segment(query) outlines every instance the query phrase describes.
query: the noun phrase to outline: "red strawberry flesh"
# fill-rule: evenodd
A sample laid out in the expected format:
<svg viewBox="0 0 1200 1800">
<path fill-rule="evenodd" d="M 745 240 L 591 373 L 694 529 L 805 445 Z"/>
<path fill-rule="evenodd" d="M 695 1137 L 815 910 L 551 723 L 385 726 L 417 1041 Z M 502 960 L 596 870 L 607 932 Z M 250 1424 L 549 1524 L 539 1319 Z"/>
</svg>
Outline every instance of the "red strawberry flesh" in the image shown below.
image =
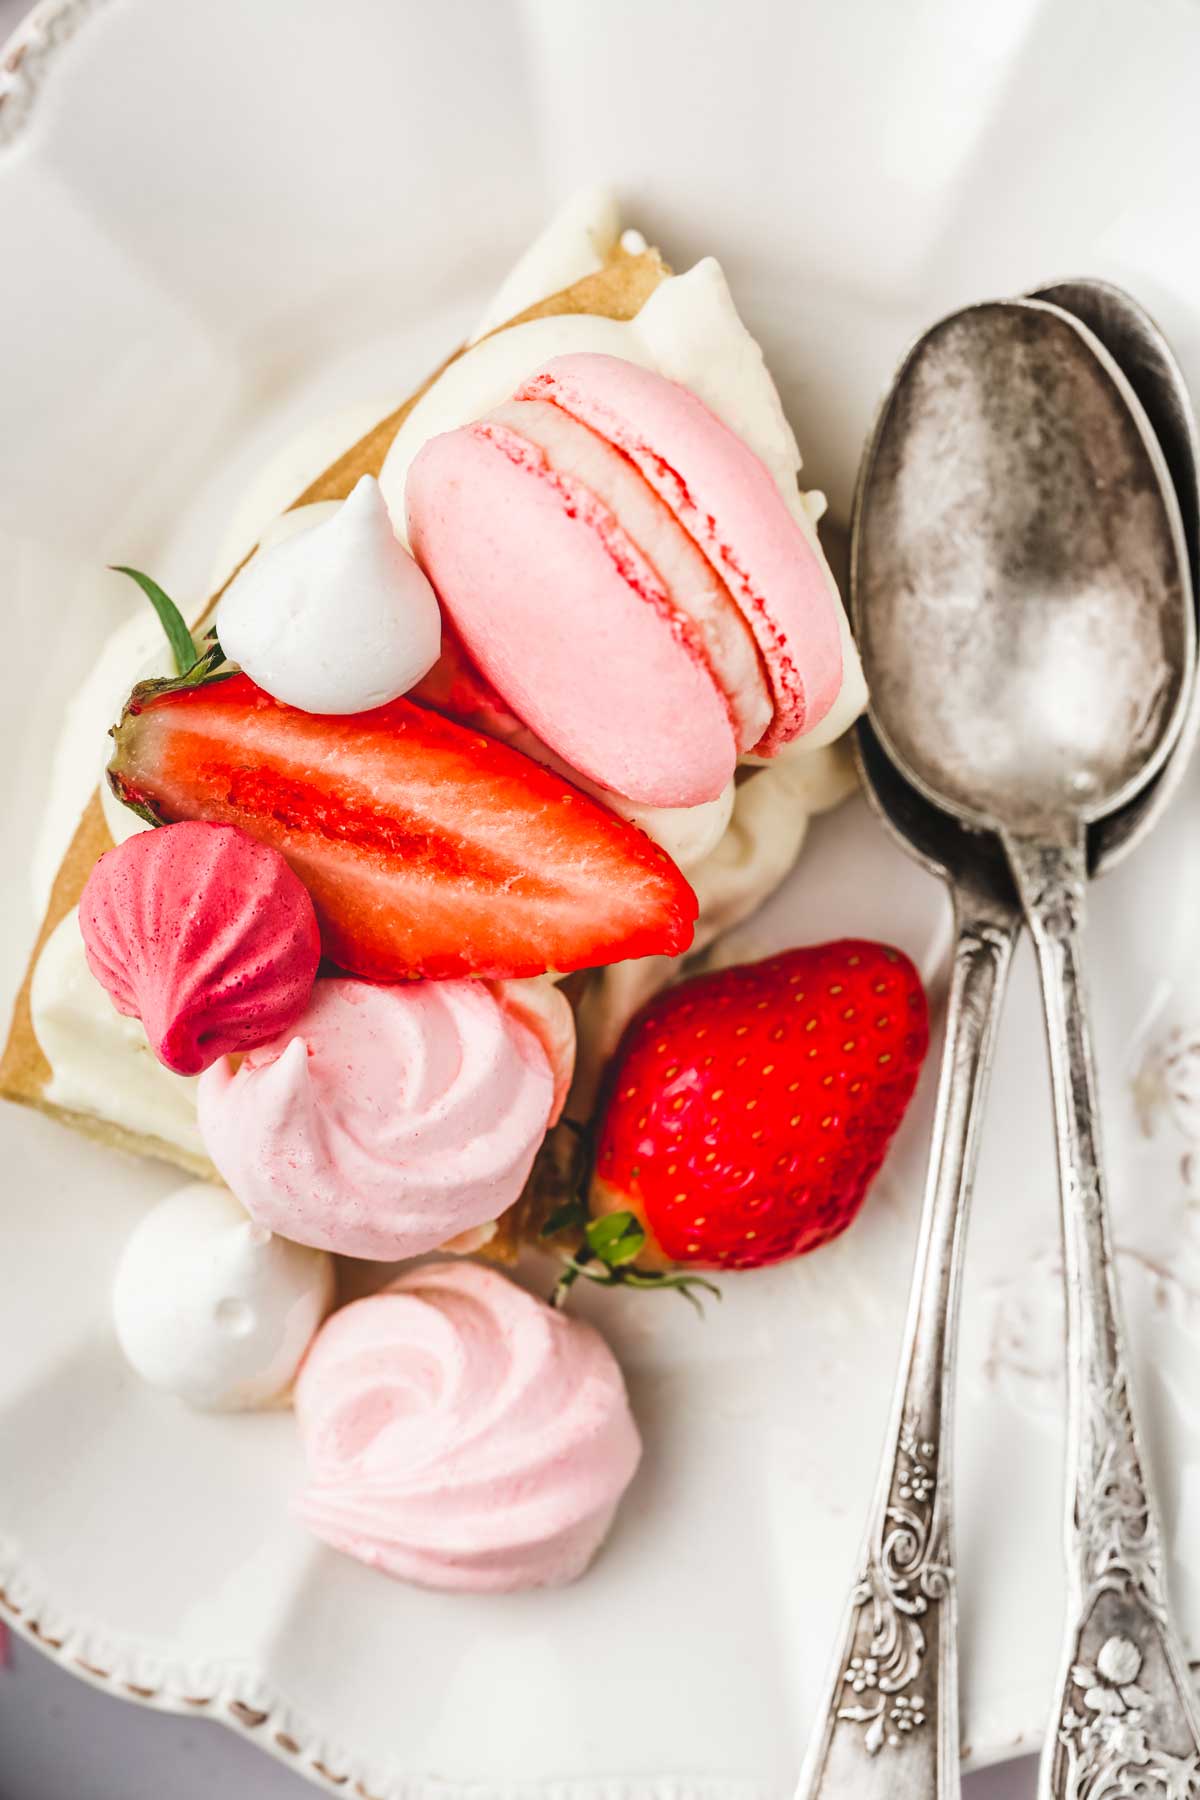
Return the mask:
<svg viewBox="0 0 1200 1800">
<path fill-rule="evenodd" d="M 163 821 L 197 819 L 233 825 L 281 851 L 313 896 L 326 957 L 353 973 L 376 979 L 524 976 L 682 950 L 690 944 L 697 903 L 691 889 L 664 853 L 641 833 L 520 753 L 404 699 L 353 717 L 317 717 L 277 703 L 242 674 L 204 686 L 170 691 L 136 690 L 118 730 L 110 777 L 117 795 Z"/>
<path fill-rule="evenodd" d="M 712 1267 L 753 1267 L 806 1253 L 840 1234 L 855 1217 L 913 1094 L 928 1042 L 927 1006 L 919 978 L 909 959 L 896 949 L 862 940 L 844 940 L 699 977 L 657 996 L 629 1026 L 611 1069 L 608 1103 L 598 1140 L 593 1205 L 599 1211 L 628 1206 L 643 1220 L 666 1259 Z"/>
</svg>

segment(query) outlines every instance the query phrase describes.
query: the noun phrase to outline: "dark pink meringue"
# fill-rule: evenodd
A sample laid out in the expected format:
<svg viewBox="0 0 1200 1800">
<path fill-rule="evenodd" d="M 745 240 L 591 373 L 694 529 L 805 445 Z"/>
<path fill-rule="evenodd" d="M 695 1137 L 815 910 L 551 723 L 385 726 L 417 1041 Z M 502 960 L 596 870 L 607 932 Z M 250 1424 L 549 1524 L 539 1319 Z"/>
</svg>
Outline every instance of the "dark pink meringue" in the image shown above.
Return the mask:
<svg viewBox="0 0 1200 1800">
<path fill-rule="evenodd" d="M 183 821 L 140 833 L 99 857 L 83 892 L 78 913 L 88 964 L 121 1013 L 140 1019 L 158 1060 L 178 1074 L 196 1075 L 226 1054 L 249 1050 L 294 1025 L 308 1003 L 320 956 L 319 929 L 309 893 L 278 852 L 229 826 Z"/>
</svg>

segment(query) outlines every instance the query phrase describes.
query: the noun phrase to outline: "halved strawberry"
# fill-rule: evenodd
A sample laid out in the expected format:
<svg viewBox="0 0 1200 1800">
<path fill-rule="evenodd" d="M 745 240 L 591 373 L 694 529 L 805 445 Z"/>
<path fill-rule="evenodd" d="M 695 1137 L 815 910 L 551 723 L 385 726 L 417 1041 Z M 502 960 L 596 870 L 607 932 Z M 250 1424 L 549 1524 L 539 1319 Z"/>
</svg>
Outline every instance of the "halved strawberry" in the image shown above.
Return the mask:
<svg viewBox="0 0 1200 1800">
<path fill-rule="evenodd" d="M 697 899 L 679 871 L 651 840 L 552 773 L 502 744 L 404 699 L 353 717 L 313 716 L 278 703 L 241 674 L 199 686 L 147 683 L 134 690 L 119 726 L 109 776 L 116 795 L 157 823 L 192 818 L 230 824 L 279 849 L 308 888 L 316 907 L 325 955 L 352 973 L 379 979 L 523 976 L 687 949 L 691 939 Z"/>
</svg>

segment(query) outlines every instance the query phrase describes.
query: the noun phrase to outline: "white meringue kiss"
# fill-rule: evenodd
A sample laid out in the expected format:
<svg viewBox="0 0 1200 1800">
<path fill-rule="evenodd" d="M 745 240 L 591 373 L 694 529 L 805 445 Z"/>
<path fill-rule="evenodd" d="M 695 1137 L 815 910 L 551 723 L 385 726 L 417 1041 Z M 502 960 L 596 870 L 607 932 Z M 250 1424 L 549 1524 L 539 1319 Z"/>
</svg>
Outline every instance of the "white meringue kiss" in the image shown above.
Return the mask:
<svg viewBox="0 0 1200 1800">
<path fill-rule="evenodd" d="M 590 1326 L 554 1310 L 495 1271 L 474 1264 L 423 1265 L 388 1289 L 336 1312 L 317 1336 L 296 1380 L 295 1409 L 311 1476 L 298 1510 L 313 1531 L 332 1546 L 395 1577 L 446 1590 L 500 1592 L 566 1583 L 581 1574 L 607 1533 L 619 1500 L 637 1468 L 641 1447 L 619 1367 L 607 1345 Z"/>
<path fill-rule="evenodd" d="M 261 551 L 233 581 L 219 604 L 216 623 L 218 636 L 226 654 L 272 697 L 314 714 L 354 714 L 383 704 L 406 692 L 430 669 L 440 653 L 441 623 L 437 601 L 429 582 L 394 534 L 377 481 L 365 475 L 335 513 Z"/>
<path fill-rule="evenodd" d="M 146 1382 L 200 1408 L 228 1410 L 266 1406 L 282 1398 L 333 1296 L 333 1267 L 327 1255 L 285 1241 L 252 1224 L 230 1193 L 207 1183 L 193 1183 L 166 1197 L 141 1220 L 125 1244 L 113 1282 L 113 1316 L 117 1336 L 127 1361 Z"/>
<path fill-rule="evenodd" d="M 236 1068 L 227 1057 L 212 1065 L 198 1083 L 198 1118 L 203 1141 L 216 1167 L 254 1221 L 296 1242 L 374 1260 L 396 1260 L 420 1254 L 497 1217 L 519 1196 L 553 1111 L 555 1083 L 547 1053 L 536 1036 L 480 983 L 465 980 L 384 986 L 335 977 L 316 981 L 309 1007 L 294 1029 L 247 1053 Z"/>
</svg>

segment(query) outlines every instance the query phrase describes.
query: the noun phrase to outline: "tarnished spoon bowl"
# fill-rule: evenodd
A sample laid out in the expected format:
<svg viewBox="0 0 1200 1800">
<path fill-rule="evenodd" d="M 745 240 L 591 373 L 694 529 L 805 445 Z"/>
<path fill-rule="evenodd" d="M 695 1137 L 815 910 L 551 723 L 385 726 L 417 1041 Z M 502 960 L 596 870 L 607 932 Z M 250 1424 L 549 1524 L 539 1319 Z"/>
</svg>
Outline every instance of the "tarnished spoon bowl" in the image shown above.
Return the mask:
<svg viewBox="0 0 1200 1800">
<path fill-rule="evenodd" d="M 1088 277 L 1076 277 L 1045 285 L 1028 296 L 1069 312 L 1093 333 L 1119 367 L 1143 409 L 1171 475 L 1188 549 L 1194 610 L 1200 610 L 1200 462 L 1195 413 L 1182 371 L 1161 329 L 1134 298 L 1116 285 Z M 857 728 L 857 752 L 867 797 L 890 834 L 944 881 L 953 879 L 966 860 L 983 869 L 989 884 L 997 894 L 1015 894 L 1007 861 L 998 842 L 969 831 L 960 820 L 930 803 L 887 757 L 868 717 Z M 1200 681 L 1193 679 L 1191 697 L 1179 738 L 1164 765 L 1129 802 L 1095 821 L 1088 831 L 1089 865 L 1094 876 L 1106 873 L 1134 848 L 1169 803 L 1183 778 L 1200 723 Z"/>
<path fill-rule="evenodd" d="M 872 721 L 887 752 L 928 799 L 977 827 L 1036 833 L 1064 814 L 1092 821 L 1130 800 L 1159 768 L 1180 728 L 1190 688 L 1195 633 L 1184 530 L 1164 459 L 1116 363 L 1074 321 L 1040 302 L 1011 300 L 967 308 L 922 337 L 901 371 L 875 436 L 869 470 L 872 504 L 856 535 L 854 580 L 859 640 L 873 693 Z"/>
<path fill-rule="evenodd" d="M 1167 465 L 1179 507 L 1188 553 L 1194 610 L 1200 618 L 1200 460 L 1196 418 L 1186 380 L 1162 331 L 1142 306 L 1120 287 L 1097 279 L 1080 277 L 1059 281 L 1034 290 L 1030 296 L 1069 312 L 1090 330 L 1114 359 L 1141 405 Z M 1095 821 L 1088 833 L 1089 864 L 1093 874 L 1104 874 L 1133 849 L 1165 809 L 1181 783 L 1200 724 L 1200 683 L 1193 678 L 1191 698 L 1175 745 L 1167 761 L 1130 802 Z"/>
</svg>

